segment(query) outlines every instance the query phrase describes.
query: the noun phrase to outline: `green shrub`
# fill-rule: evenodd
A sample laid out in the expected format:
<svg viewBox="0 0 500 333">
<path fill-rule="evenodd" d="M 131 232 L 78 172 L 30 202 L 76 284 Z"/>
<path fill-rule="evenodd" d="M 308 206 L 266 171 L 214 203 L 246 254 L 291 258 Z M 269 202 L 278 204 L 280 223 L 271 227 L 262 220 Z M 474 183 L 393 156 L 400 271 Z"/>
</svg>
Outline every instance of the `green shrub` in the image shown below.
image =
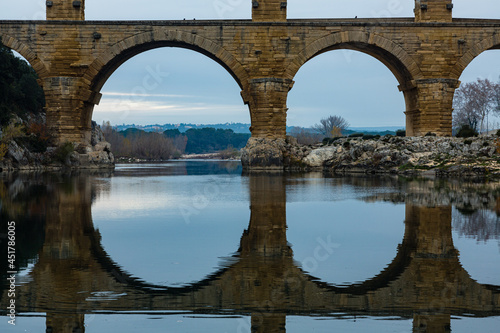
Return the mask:
<svg viewBox="0 0 500 333">
<path fill-rule="evenodd" d="M 400 166 L 399 165 L 399 170 L 405 171 L 406 170 L 414 169 L 416 168 L 413 164 L 408 162 L 409 163 L 404 164 Z"/>
<path fill-rule="evenodd" d="M 463 125 L 459 130 L 456 136 L 457 137 L 465 138 L 474 137 L 478 135 L 478 132 L 472 128 L 468 125 Z"/>
<path fill-rule="evenodd" d="M 497 129 L 496 136 L 500 137 L 500 128 L 498 131 Z"/>
<path fill-rule="evenodd" d="M 54 160 L 61 163 L 66 163 L 66 162 L 71 154 L 72 153 L 74 152 L 74 147 L 73 143 L 69 142 L 65 142 L 57 148 L 54 152 Z"/>
<path fill-rule="evenodd" d="M 23 125 L 18 123 L 12 122 L 3 128 L 1 140 L 5 143 L 7 143 L 11 140 L 15 138 L 20 138 L 25 136 L 25 129 Z"/>
<path fill-rule="evenodd" d="M 351 138 L 355 138 L 362 137 L 364 136 L 364 133 L 354 133 L 348 136 Z"/>
<path fill-rule="evenodd" d="M 380 135 L 363 135 L 363 140 L 378 140 L 380 137 Z"/>
<path fill-rule="evenodd" d="M 2 160 L 5 156 L 7 154 L 10 141 L 15 140 L 21 140 L 25 138 L 25 132 L 23 124 L 19 124 L 12 122 L 7 125 L 2 129 L 0 139 L 0 160 Z"/>
<path fill-rule="evenodd" d="M 6 154 L 8 150 L 8 145 L 4 143 L 0 143 L 0 162 L 3 159 Z"/>
<path fill-rule="evenodd" d="M 332 138 L 324 138 L 322 142 L 323 144 L 324 145 L 330 145 L 334 143 L 336 141 L 342 138 L 343 137 L 336 137 Z"/>
<path fill-rule="evenodd" d="M 396 131 L 396 136 L 401 137 L 405 137 L 406 135 L 406 130 L 402 129 L 400 129 Z"/>
<path fill-rule="evenodd" d="M 229 147 L 219 152 L 219 158 L 224 159 L 233 159 L 237 158 L 240 154 L 240 151 L 237 149 L 231 146 L 229 146 Z"/>
<path fill-rule="evenodd" d="M 43 153 L 47 150 L 48 144 L 48 142 L 44 140 L 41 140 L 39 137 L 32 135 L 24 137 L 18 138 L 15 141 L 19 144 L 23 146 L 33 153 Z"/>
</svg>

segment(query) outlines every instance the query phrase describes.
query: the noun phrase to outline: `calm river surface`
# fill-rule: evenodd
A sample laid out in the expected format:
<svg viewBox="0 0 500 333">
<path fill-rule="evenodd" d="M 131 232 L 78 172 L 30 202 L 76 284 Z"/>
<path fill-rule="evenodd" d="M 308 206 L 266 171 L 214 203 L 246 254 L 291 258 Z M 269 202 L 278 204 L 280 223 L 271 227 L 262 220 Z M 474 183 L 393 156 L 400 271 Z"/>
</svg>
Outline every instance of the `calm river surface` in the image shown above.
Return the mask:
<svg viewBox="0 0 500 333">
<path fill-rule="evenodd" d="M 492 184 L 408 179 L 391 177 L 330 177 L 317 173 L 287 175 L 263 173 L 242 174 L 241 164 L 234 162 L 178 161 L 172 163 L 120 165 L 112 172 L 79 173 L 72 175 L 5 175 L 0 178 L 1 257 L 0 310 L 0 332 L 405 332 L 499 332 L 500 323 L 500 186 Z M 8 241 L 9 230 L 15 231 L 16 275 L 9 274 Z M 15 327 L 9 317 L 11 304 L 15 304 Z M 15 228 L 7 228 L 10 221 L 15 221 Z"/>
</svg>

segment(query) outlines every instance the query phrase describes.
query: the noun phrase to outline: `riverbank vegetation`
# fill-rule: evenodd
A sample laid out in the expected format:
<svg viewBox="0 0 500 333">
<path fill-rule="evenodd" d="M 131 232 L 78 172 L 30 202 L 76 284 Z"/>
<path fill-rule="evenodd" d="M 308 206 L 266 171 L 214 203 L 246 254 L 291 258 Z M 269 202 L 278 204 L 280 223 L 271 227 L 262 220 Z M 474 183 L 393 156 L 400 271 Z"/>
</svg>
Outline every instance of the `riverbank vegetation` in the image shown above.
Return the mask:
<svg viewBox="0 0 500 333">
<path fill-rule="evenodd" d="M 245 146 L 250 136 L 249 134 L 235 133 L 229 129 L 218 129 L 212 128 L 190 129 L 183 133 L 176 129 L 170 129 L 163 132 L 148 132 L 134 128 L 130 128 L 123 131 L 116 131 L 108 121 L 102 125 L 103 132 L 107 141 L 111 143 L 112 149 L 116 157 L 121 158 L 133 158 L 151 160 L 165 160 L 173 158 L 179 158 L 185 154 L 210 154 L 219 153 L 220 158 L 235 158 L 237 151 Z"/>
</svg>

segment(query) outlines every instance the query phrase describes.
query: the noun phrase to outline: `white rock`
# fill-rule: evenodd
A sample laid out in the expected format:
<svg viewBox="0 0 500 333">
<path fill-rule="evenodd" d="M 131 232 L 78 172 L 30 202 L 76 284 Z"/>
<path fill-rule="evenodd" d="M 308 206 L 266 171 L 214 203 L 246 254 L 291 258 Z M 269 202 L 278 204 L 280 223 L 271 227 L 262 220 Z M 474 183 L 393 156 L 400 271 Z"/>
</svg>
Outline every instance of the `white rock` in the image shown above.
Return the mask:
<svg viewBox="0 0 500 333">
<path fill-rule="evenodd" d="M 304 159 L 304 163 L 312 167 L 321 167 L 324 163 L 324 162 L 333 158 L 334 158 L 337 149 L 334 147 L 322 147 L 324 148 L 319 148 L 314 150 Z"/>
</svg>

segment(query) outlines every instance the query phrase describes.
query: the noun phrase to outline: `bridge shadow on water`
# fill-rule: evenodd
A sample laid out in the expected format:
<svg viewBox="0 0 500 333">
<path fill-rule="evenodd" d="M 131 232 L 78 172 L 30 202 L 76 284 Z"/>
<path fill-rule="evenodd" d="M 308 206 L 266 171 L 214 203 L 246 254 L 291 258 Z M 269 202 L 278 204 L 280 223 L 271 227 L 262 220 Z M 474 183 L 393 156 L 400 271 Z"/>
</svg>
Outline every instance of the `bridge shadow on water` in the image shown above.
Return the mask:
<svg viewBox="0 0 500 333">
<path fill-rule="evenodd" d="M 304 271 L 294 259 L 293 250 L 287 239 L 286 206 L 286 186 L 294 177 L 267 174 L 251 174 L 247 176 L 251 214 L 247 229 L 242 232 L 239 248 L 234 256 L 226 260 L 219 270 L 209 273 L 203 280 L 178 287 L 169 287 L 148 283 L 127 273 L 104 250 L 99 232 L 93 225 L 91 208 L 96 192 L 95 177 L 91 175 L 79 175 L 62 180 L 60 176 L 41 176 L 28 182 L 14 178 L 2 183 L 2 220 L 9 217 L 4 211 L 16 212 L 19 233 L 27 232 L 19 240 L 19 250 L 27 263 L 29 257 L 37 259 L 32 268 L 27 282 L 17 286 L 17 313 L 46 313 L 47 332 L 83 332 L 85 328 L 85 315 L 100 313 L 116 314 L 137 313 L 190 313 L 214 315 L 251 316 L 251 332 L 286 332 L 286 316 L 310 316 L 337 317 L 348 316 L 395 317 L 413 319 L 413 332 L 450 332 L 452 316 L 475 316 L 479 317 L 500 316 L 500 286 L 481 284 L 472 279 L 462 266 L 452 238 L 452 208 L 449 195 L 423 193 L 422 189 L 433 186 L 428 184 L 412 190 L 408 188 L 405 195 L 384 194 L 363 198 L 368 201 L 390 201 L 404 202 L 406 206 L 405 233 L 394 259 L 377 275 L 365 281 L 348 285 L 337 285 L 320 280 Z M 345 182 L 376 186 L 378 181 L 357 178 L 346 178 Z M 9 301 L 6 286 L 2 286 L 1 308 L 5 309 Z M 13 199 L 16 195 L 23 197 L 23 205 Z M 329 252 L 329 244 L 325 244 L 323 251 Z M 56 177 L 49 181 L 45 177 Z"/>
</svg>

